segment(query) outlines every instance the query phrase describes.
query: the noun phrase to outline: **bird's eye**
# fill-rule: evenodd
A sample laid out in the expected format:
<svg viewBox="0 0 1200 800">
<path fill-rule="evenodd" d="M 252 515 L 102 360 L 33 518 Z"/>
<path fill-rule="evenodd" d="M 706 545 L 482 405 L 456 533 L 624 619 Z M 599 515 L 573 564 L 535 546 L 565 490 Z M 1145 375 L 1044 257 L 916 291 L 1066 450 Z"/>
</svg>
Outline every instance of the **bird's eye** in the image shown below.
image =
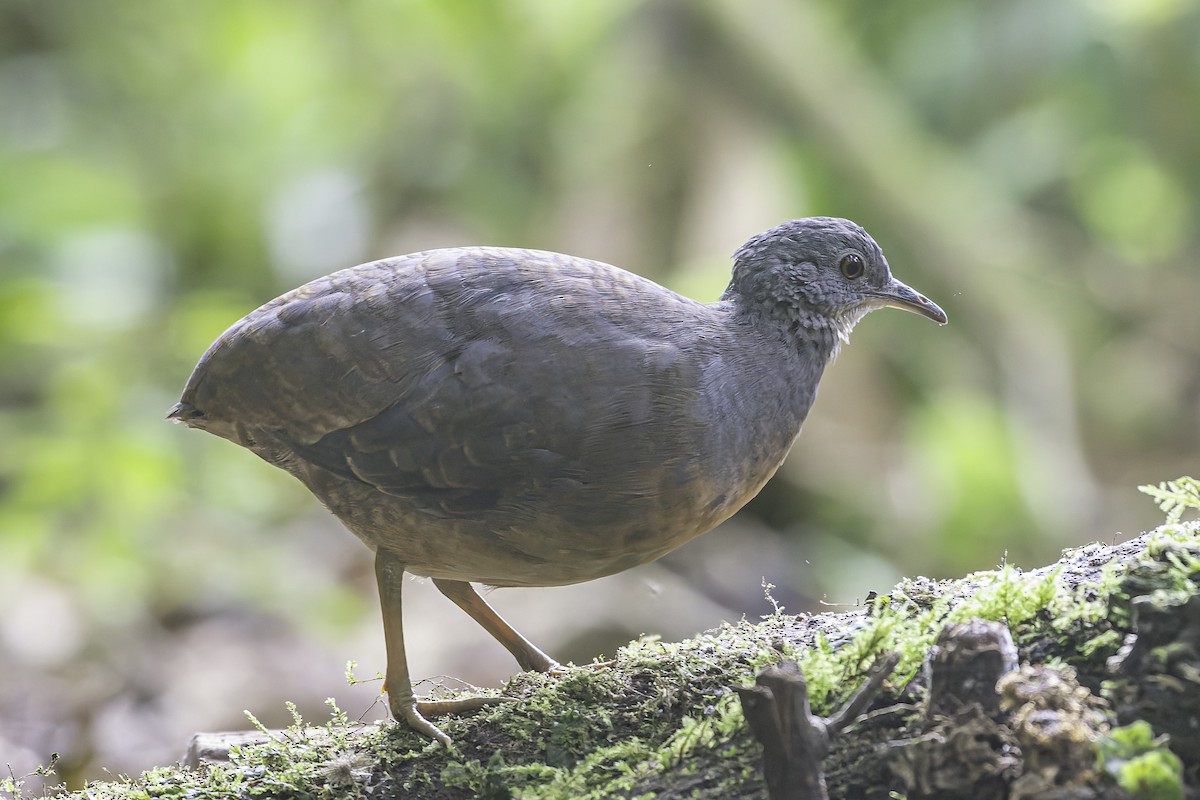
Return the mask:
<svg viewBox="0 0 1200 800">
<path fill-rule="evenodd" d="M 861 277 L 865 271 L 865 263 L 863 257 L 853 252 L 842 257 L 839 263 L 840 269 L 845 278 L 853 280 Z"/>
</svg>

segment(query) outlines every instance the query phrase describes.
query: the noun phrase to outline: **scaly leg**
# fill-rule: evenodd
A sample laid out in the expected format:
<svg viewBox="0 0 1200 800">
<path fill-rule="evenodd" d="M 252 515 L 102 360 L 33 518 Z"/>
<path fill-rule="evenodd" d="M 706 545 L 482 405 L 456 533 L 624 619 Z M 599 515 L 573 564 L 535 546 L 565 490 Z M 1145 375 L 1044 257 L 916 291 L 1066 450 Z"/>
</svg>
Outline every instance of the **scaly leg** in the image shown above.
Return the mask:
<svg viewBox="0 0 1200 800">
<path fill-rule="evenodd" d="M 433 579 L 437 588 L 477 622 L 513 655 L 522 669 L 529 671 L 549 672 L 559 669 L 559 664 L 524 637 L 495 612 L 468 582 L 442 579 Z"/>
<path fill-rule="evenodd" d="M 376 553 L 375 567 L 383 618 L 387 660 L 384 689 L 387 693 L 391 712 L 397 720 L 403 720 L 414 730 L 447 745 L 451 742 L 449 737 L 425 718 L 424 714 L 432 715 L 472 711 L 497 702 L 502 702 L 502 698 L 468 698 L 453 700 L 417 702 L 413 694 L 404 645 L 401 595 L 405 565 L 393 554 L 379 547 Z"/>
</svg>

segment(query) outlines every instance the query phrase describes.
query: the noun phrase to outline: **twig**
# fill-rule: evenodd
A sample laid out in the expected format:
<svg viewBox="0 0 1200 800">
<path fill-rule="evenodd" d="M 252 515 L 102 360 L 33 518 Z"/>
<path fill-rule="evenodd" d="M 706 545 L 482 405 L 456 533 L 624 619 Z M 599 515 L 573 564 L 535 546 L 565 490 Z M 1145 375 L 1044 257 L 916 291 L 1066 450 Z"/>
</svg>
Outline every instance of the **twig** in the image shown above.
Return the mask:
<svg viewBox="0 0 1200 800">
<path fill-rule="evenodd" d="M 737 688 L 747 722 L 753 735 L 763 746 L 764 777 L 770 800 L 828 800 L 821 762 L 830 750 L 832 738 L 855 720 L 879 692 L 885 679 L 894 669 L 898 661 L 898 654 L 888 652 L 877 660 L 867 681 L 835 715 L 827 719 L 812 715 L 809 701 L 806 680 L 796 661 L 788 661 L 758 673 L 754 686 Z"/>
</svg>

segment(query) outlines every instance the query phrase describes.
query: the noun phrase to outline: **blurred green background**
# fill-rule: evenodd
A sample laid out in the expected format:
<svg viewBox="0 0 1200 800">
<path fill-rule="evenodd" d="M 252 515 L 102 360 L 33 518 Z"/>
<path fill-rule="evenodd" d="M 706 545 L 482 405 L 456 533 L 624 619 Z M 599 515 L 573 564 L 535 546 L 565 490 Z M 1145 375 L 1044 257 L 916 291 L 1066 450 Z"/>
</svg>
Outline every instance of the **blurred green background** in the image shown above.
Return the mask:
<svg viewBox="0 0 1200 800">
<path fill-rule="evenodd" d="M 1200 161 L 1200 9 L 1191 0 L 921 1 L 400 0 L 390 3 L 206 2 L 107 3 L 0 1 L 0 759 L 19 774 L 61 752 L 60 772 L 73 783 L 177 759 L 193 731 L 247 727 L 241 709 L 280 725 L 287 698 L 316 720 L 331 693 L 352 716 L 379 717 L 378 682 L 346 686 L 346 659 L 368 677 L 384 666 L 369 555 L 289 477 L 228 443 L 163 421 L 199 354 L 236 318 L 304 280 L 363 261 L 437 246 L 495 244 L 558 250 L 622 265 L 699 299 L 715 299 L 727 281 L 730 253 L 749 236 L 797 215 L 851 216 L 881 242 L 898 277 L 937 300 L 951 315 L 946 329 L 895 311 L 870 316 L 829 372 L 794 455 L 762 495 L 732 522 L 652 566 L 576 588 L 495 592 L 491 598 L 521 630 L 559 658 L 587 661 L 642 633 L 678 639 L 735 618 L 769 613 L 761 582 L 791 611 L 853 602 L 907 574 L 953 576 L 1008 560 L 1026 568 L 1054 560 L 1060 548 L 1139 532 L 1161 516 L 1133 487 L 1194 471 L 1200 427 L 1200 266 L 1196 262 Z M 414 676 L 445 675 L 494 685 L 515 668 L 505 653 L 430 586 L 412 581 L 406 605 Z"/>
</svg>

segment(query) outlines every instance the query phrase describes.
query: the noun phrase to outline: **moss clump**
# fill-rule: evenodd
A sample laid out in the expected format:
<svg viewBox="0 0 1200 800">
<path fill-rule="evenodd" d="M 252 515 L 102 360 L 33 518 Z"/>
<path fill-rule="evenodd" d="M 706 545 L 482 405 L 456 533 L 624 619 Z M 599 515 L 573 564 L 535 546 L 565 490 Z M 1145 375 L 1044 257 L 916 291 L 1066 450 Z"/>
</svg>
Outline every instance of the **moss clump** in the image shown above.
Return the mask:
<svg viewBox="0 0 1200 800">
<path fill-rule="evenodd" d="M 1182 761 L 1166 745 L 1165 737 L 1155 737 L 1150 725 L 1141 720 L 1128 726 L 1115 729 L 1099 743 L 1097 762 L 1099 767 L 1114 778 L 1119 786 L 1135 800 L 1182 800 L 1184 794 Z"/>
<path fill-rule="evenodd" d="M 1173 481 L 1162 482 L 1156 486 L 1150 485 L 1138 486 L 1139 490 L 1153 498 L 1167 516 L 1166 522 L 1169 526 L 1178 524 L 1186 512 L 1200 509 L 1200 481 L 1186 476 Z"/>
<path fill-rule="evenodd" d="M 174 767 L 151 770 L 139 778 L 88 786 L 88 800 L 142 800 L 150 798 L 391 797 L 453 798 L 762 797 L 759 746 L 750 736 L 731 687 L 751 683 L 757 671 L 791 657 L 804 669 L 815 714 L 828 715 L 857 687 L 880 651 L 895 650 L 902 658 L 876 710 L 839 739 L 825 765 L 831 796 L 874 800 L 905 789 L 880 754 L 909 742 L 936 749 L 937 742 L 922 739 L 924 683 L 921 667 L 939 631 L 949 622 L 980 618 L 1002 622 L 1011 632 L 1023 664 L 1037 666 L 1041 683 L 1066 686 L 1055 697 L 1078 700 L 1079 714 L 1035 694 L 991 718 L 983 742 L 1014 743 L 988 779 L 1001 789 L 1052 774 L 1055 752 L 1099 758 L 1098 766 L 1069 772 L 1074 781 L 1094 781 L 1092 798 L 1121 787 L 1135 796 L 1155 797 L 1181 764 L 1191 771 L 1200 767 L 1187 739 L 1154 721 L 1154 730 L 1172 735 L 1130 748 L 1111 726 L 1132 722 L 1115 713 L 1169 712 L 1180 701 L 1144 693 L 1137 679 L 1119 674 L 1108 662 L 1121 652 L 1144 673 L 1188 675 L 1196 649 L 1180 619 L 1192 615 L 1187 603 L 1159 603 L 1150 629 L 1146 627 L 1146 597 L 1183 599 L 1196 594 L 1200 549 L 1196 524 L 1176 524 L 1115 547 L 1091 546 L 1070 552 L 1054 567 L 1025 573 L 1010 565 L 955 582 L 907 581 L 861 608 L 836 614 L 790 616 L 779 612 L 754 623 L 742 621 L 677 644 L 647 638 L 628 644 L 610 666 L 572 667 L 560 676 L 518 674 L 501 691 L 516 701 L 487 708 L 474 716 L 443 720 L 455 744 L 446 749 L 396 725 L 355 725 L 335 708 L 328 723 L 311 727 L 300 721 L 257 744 L 233 748 L 229 761 L 191 770 Z M 1114 708 L 1099 700 L 1101 685 Z M 1069 676 L 1056 684 L 1045 676 Z M 1038 688 L 1032 678 L 1020 686 Z"/>
</svg>

